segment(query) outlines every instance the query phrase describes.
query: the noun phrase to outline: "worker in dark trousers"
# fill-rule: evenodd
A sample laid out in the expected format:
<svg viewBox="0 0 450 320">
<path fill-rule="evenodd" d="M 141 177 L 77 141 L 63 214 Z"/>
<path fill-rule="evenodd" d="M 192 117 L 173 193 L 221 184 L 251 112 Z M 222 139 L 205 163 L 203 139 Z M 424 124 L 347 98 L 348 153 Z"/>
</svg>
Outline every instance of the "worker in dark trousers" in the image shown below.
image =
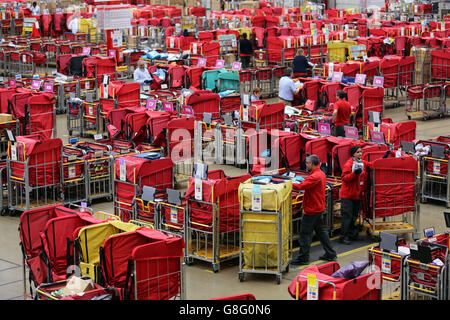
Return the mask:
<svg viewBox="0 0 450 320">
<path fill-rule="evenodd" d="M 371 164 L 372 163 L 362 160 L 362 148 L 359 146 L 353 146 L 350 152 L 351 158 L 347 160 L 343 168 L 341 176 L 342 184 L 340 192 L 341 204 L 341 213 L 342 217 L 341 234 L 338 242 L 345 244 L 351 244 L 351 241 L 359 240 L 358 235 L 358 230 L 355 224 L 361 207 L 361 199 L 364 186 L 364 182 L 367 178 L 367 171 Z"/>
<path fill-rule="evenodd" d="M 316 65 L 308 61 L 308 59 L 304 56 L 304 52 L 302 48 L 298 49 L 293 61 L 293 67 L 294 77 L 303 77 L 307 76 L 307 69 L 310 68 L 314 68 Z"/>
<path fill-rule="evenodd" d="M 337 255 L 331 244 L 328 234 L 323 226 L 323 212 L 325 211 L 326 185 L 326 176 L 320 168 L 319 158 L 314 154 L 306 158 L 306 166 L 310 174 L 305 180 L 300 183 L 293 183 L 293 189 L 298 190 L 304 190 L 303 201 L 303 214 L 300 226 L 299 243 L 299 255 L 291 261 L 292 264 L 301 265 L 309 264 L 309 255 L 313 232 L 314 230 L 326 253 L 318 258 L 322 260 L 332 261 L 336 260 Z"/>
<path fill-rule="evenodd" d="M 247 34 L 243 32 L 242 37 L 243 38 L 239 41 L 240 59 L 241 57 L 242 68 L 245 69 L 249 68 L 250 64 L 250 60 L 253 53 L 253 48 L 252 43 L 251 41 L 247 39 Z"/>
<path fill-rule="evenodd" d="M 345 129 L 344 129 L 346 125 L 350 125 L 351 117 L 351 106 L 346 99 L 348 98 L 345 92 L 339 89 L 336 93 L 336 101 L 334 104 L 334 109 L 333 113 L 332 120 L 335 126 L 335 136 L 345 137 Z"/>
</svg>

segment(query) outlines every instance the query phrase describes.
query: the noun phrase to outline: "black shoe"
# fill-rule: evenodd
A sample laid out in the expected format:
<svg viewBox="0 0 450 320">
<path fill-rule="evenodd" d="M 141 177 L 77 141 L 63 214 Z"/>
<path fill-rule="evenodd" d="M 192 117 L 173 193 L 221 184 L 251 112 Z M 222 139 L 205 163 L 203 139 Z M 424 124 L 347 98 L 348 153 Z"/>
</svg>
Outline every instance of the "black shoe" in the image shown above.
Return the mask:
<svg viewBox="0 0 450 320">
<path fill-rule="evenodd" d="M 305 265 L 309 264 L 309 261 L 302 259 L 298 259 L 298 258 L 296 259 L 292 259 L 290 263 L 294 265 Z"/>
<path fill-rule="evenodd" d="M 352 244 L 350 243 L 352 242 L 344 238 L 340 238 L 339 237 L 338 242 L 342 244 L 348 245 Z"/>
<path fill-rule="evenodd" d="M 320 260 L 333 261 L 337 260 L 337 256 L 329 256 L 325 254 L 325 255 L 319 257 Z"/>
</svg>

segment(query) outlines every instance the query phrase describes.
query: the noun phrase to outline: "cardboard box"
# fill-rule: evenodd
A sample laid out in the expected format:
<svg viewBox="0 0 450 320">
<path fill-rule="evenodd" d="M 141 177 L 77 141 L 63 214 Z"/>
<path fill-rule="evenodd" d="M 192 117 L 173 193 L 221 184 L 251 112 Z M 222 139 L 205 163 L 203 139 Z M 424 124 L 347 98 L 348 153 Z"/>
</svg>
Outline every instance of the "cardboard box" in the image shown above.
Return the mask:
<svg viewBox="0 0 450 320">
<path fill-rule="evenodd" d="M 230 65 L 237 60 L 236 59 L 236 58 L 234 54 L 226 54 L 225 53 L 224 58 L 225 65 Z"/>
<path fill-rule="evenodd" d="M 61 296 L 66 297 L 64 296 L 69 296 L 84 293 L 94 289 L 94 285 L 91 279 L 83 279 L 76 276 L 72 276 L 67 283 L 65 288 L 61 291 Z"/>
<path fill-rule="evenodd" d="M 221 11 L 222 9 L 220 3 L 220 1 L 216 0 L 211 0 L 211 11 L 217 10 L 215 11 Z"/>
<path fill-rule="evenodd" d="M 0 123 L 2 123 L 12 121 L 12 115 L 10 114 L 0 113 Z"/>
<path fill-rule="evenodd" d="M 244 1 L 239 3 L 239 9 L 258 9 L 259 7 L 259 2 L 255 1 Z"/>
</svg>

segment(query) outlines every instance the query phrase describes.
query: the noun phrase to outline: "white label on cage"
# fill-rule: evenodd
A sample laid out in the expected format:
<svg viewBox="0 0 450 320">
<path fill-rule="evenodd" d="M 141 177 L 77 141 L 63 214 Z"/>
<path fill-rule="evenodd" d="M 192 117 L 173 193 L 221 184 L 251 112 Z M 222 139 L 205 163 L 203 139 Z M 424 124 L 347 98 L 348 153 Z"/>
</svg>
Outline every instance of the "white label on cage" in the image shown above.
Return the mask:
<svg viewBox="0 0 450 320">
<path fill-rule="evenodd" d="M 144 85 L 143 87 L 143 91 L 149 91 L 150 90 L 150 86 L 148 85 Z"/>
<path fill-rule="evenodd" d="M 166 89 L 168 88 L 168 85 L 166 84 L 161 84 L 161 89 L 165 90 Z"/>
<path fill-rule="evenodd" d="M 313 35 L 313 45 L 317 45 L 317 36 L 315 35 Z"/>
<path fill-rule="evenodd" d="M 69 166 L 68 171 L 68 176 L 69 178 L 73 178 L 77 175 L 76 174 L 75 166 Z"/>
<path fill-rule="evenodd" d="M 328 77 L 332 77 L 332 75 L 334 71 L 334 63 L 329 63 L 328 76 Z"/>
<path fill-rule="evenodd" d="M 434 38 L 434 33 L 432 32 L 430 32 L 430 37 L 433 38 Z"/>
<path fill-rule="evenodd" d="M 435 237 L 431 238 L 428 238 L 427 241 L 433 243 L 437 241 L 437 238 Z"/>
<path fill-rule="evenodd" d="M 261 211 L 262 209 L 262 199 L 260 185 L 253 185 L 252 192 L 252 211 Z"/>
<path fill-rule="evenodd" d="M 95 141 L 100 140 L 104 137 L 103 136 L 102 134 L 96 134 L 95 133 L 94 138 Z"/>
<path fill-rule="evenodd" d="M 24 55 L 22 55 L 22 62 L 24 63 L 28 62 L 26 61 L 27 59 L 27 57 L 24 53 Z"/>
<path fill-rule="evenodd" d="M 342 32 L 340 32 L 340 40 L 344 40 L 344 33 Z"/>
<path fill-rule="evenodd" d="M 400 35 L 403 36 L 404 36 L 404 27 L 401 27 L 400 31 Z"/>
<path fill-rule="evenodd" d="M 289 127 L 285 127 L 287 128 L 284 128 L 285 133 L 286 132 L 290 132 L 290 128 Z"/>
<path fill-rule="evenodd" d="M 76 161 L 77 160 L 77 156 L 75 155 L 69 155 L 68 157 L 68 161 L 71 162 Z"/>
<path fill-rule="evenodd" d="M 418 248 L 417 244 L 412 243 L 408 246 L 410 246 L 410 249 L 414 250 L 418 250 Z"/>
<path fill-rule="evenodd" d="M 316 278 L 316 274 L 308 273 L 307 276 L 307 300 L 318 300 L 319 298 L 319 292 L 318 283 Z"/>
<path fill-rule="evenodd" d="M 304 37 L 302 36 L 300 36 L 300 45 L 301 47 L 304 46 Z"/>
<path fill-rule="evenodd" d="M 202 199 L 202 180 L 199 178 L 195 178 L 195 199 L 201 201 Z"/>
<path fill-rule="evenodd" d="M 103 97 L 106 98 L 108 97 L 108 86 L 104 85 L 106 86 L 103 86 Z"/>
<path fill-rule="evenodd" d="M 327 31 L 325 34 L 325 43 L 328 44 L 329 40 L 329 34 Z"/>
<path fill-rule="evenodd" d="M 120 180 L 122 181 L 126 181 L 126 172 L 127 170 L 125 162 L 123 158 L 121 158 L 120 161 Z"/>
<path fill-rule="evenodd" d="M 193 43 L 193 54 L 197 54 L 197 43 Z"/>
<path fill-rule="evenodd" d="M 11 158 L 13 161 L 17 161 L 17 148 L 15 144 L 11 144 Z"/>
<path fill-rule="evenodd" d="M 441 170 L 441 162 L 439 161 L 434 161 L 433 164 L 433 172 L 436 174 L 440 174 Z"/>
<path fill-rule="evenodd" d="M 156 38 L 156 31 L 153 27 L 151 30 L 151 36 L 152 38 Z"/>
<path fill-rule="evenodd" d="M 88 105 L 88 115 L 93 115 L 93 106 L 92 105 Z"/>
<path fill-rule="evenodd" d="M 287 175 L 291 178 L 295 178 L 296 176 L 297 175 L 293 172 L 289 172 L 289 175 Z"/>
<path fill-rule="evenodd" d="M 178 223 L 178 212 L 177 208 L 170 208 L 170 221 L 173 223 Z"/>
<path fill-rule="evenodd" d="M 291 38 L 287 38 L 287 48 L 291 48 Z"/>
<path fill-rule="evenodd" d="M 242 115 L 243 113 L 242 117 L 243 115 L 243 121 L 249 121 L 248 107 L 244 106 L 243 105 L 243 110 Z"/>
<path fill-rule="evenodd" d="M 237 47 L 237 41 L 234 37 L 231 41 L 232 47 Z"/>
<path fill-rule="evenodd" d="M 445 29 L 445 22 L 441 22 L 441 30 L 444 31 Z"/>
<path fill-rule="evenodd" d="M 90 88 L 90 83 L 91 82 L 87 81 L 85 83 L 85 90 L 89 90 Z"/>
<path fill-rule="evenodd" d="M 414 36 L 415 36 L 415 29 L 413 26 L 411 29 L 411 35 Z"/>
<path fill-rule="evenodd" d="M 175 44 L 174 42 L 174 38 L 170 38 L 169 42 L 170 44 L 170 48 L 174 48 Z"/>
<path fill-rule="evenodd" d="M 391 272 L 391 259 L 383 257 L 382 258 L 382 268 L 381 268 L 383 273 L 387 273 L 390 274 Z"/>
</svg>

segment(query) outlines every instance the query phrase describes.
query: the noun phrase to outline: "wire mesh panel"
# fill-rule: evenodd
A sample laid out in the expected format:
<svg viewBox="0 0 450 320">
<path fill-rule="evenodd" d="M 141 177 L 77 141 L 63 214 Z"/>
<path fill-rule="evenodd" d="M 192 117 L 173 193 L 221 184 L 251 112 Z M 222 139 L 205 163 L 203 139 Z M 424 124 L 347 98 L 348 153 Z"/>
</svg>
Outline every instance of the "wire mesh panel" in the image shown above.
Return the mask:
<svg viewBox="0 0 450 320">
<path fill-rule="evenodd" d="M 450 174 L 448 170 L 448 158 L 435 158 L 428 156 L 424 156 L 420 158 L 421 171 L 421 198 L 424 203 L 427 199 L 431 199 L 445 202 L 446 207 L 450 207 L 450 190 L 449 183 Z"/>
<path fill-rule="evenodd" d="M 22 211 L 45 206 L 56 204 L 61 202 L 63 196 L 61 190 L 63 190 L 62 181 L 62 168 L 61 147 L 52 148 L 44 152 L 26 155 L 25 151 L 26 147 L 25 143 L 21 142 L 17 142 L 9 145 L 7 164 L 10 175 L 8 182 L 8 205 L 10 210 Z"/>
<path fill-rule="evenodd" d="M 405 261 L 404 282 L 405 280 L 403 296 L 405 300 L 418 300 L 419 298 L 422 300 L 427 299 L 446 300 L 448 296 L 448 247 L 445 245 L 441 245 L 420 240 L 414 245 L 418 246 L 430 248 L 432 261 L 438 259 L 442 261 L 442 265 L 431 264 L 431 261 L 427 262 L 408 256 Z M 447 239 L 448 244 L 448 235 L 446 235 Z"/>
<path fill-rule="evenodd" d="M 212 268 L 214 272 L 218 272 L 220 267 L 220 263 L 226 260 L 237 258 L 239 254 L 239 211 L 238 192 L 237 187 L 241 181 L 248 178 L 248 176 L 232 177 L 228 178 L 219 172 L 213 173 L 221 175 L 212 181 L 211 171 L 208 175 L 209 180 L 202 180 L 198 181 L 194 178 L 190 178 L 190 185 L 186 193 L 187 201 L 187 212 L 184 220 L 185 224 L 185 236 L 186 248 L 185 252 L 186 262 L 190 264 L 193 259 L 203 260 L 212 264 Z M 205 194 L 199 195 L 197 189 L 199 183 L 202 184 L 202 188 Z M 209 194 L 212 196 L 205 196 Z"/>
<path fill-rule="evenodd" d="M 253 273 L 272 274 L 276 275 L 277 284 L 281 284 L 282 272 L 287 271 L 292 254 L 292 198 L 290 192 L 292 189 L 292 182 L 288 182 L 274 186 L 273 184 L 262 186 L 260 192 L 259 205 L 256 203 L 255 194 L 258 194 L 251 183 L 242 184 L 239 188 L 240 216 L 240 231 L 239 238 L 240 246 L 239 277 L 240 281 L 244 281 L 246 273 Z"/>
</svg>

